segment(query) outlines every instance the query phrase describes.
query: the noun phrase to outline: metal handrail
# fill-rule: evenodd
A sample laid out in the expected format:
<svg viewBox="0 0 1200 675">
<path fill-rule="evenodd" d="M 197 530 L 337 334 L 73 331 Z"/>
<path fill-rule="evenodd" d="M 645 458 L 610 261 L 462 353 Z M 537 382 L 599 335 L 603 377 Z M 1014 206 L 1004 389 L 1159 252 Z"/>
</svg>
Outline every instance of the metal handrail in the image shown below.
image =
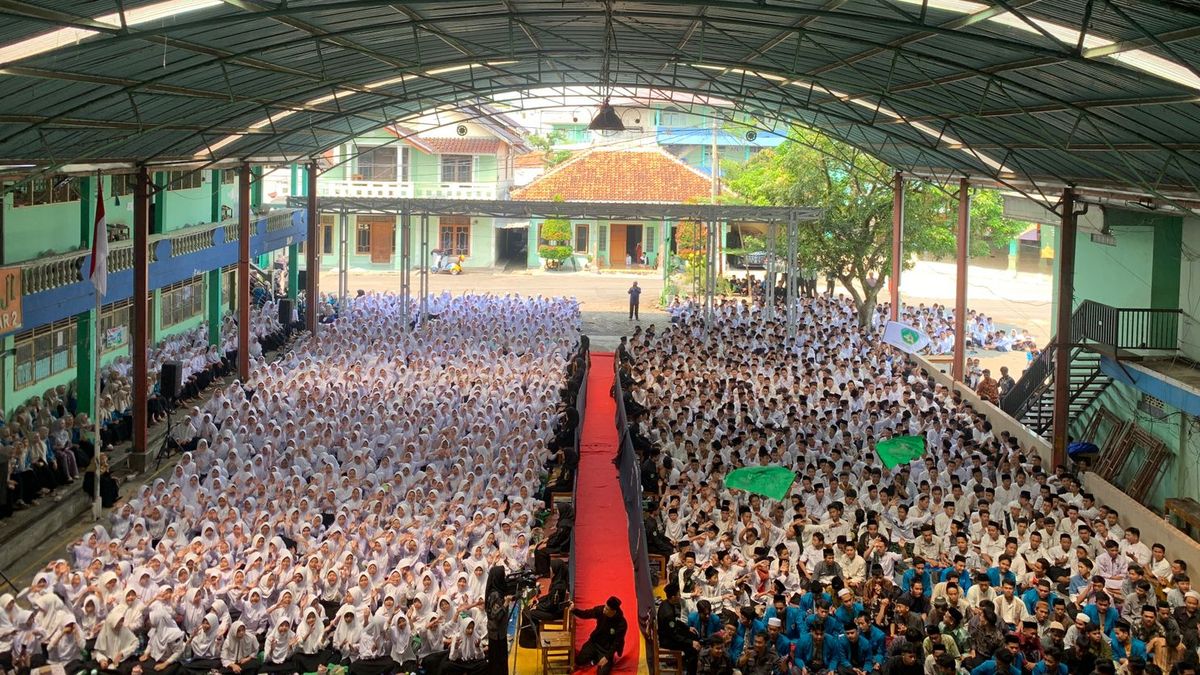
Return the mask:
<svg viewBox="0 0 1200 675">
<path fill-rule="evenodd" d="M 1182 311 L 1178 309 L 1132 308 L 1118 308 L 1090 300 L 1084 300 L 1071 316 L 1071 345 L 1079 345 L 1089 343 L 1103 347 L 1119 358 L 1118 351 L 1139 350 L 1177 350 L 1179 346 L 1179 323 Z M 1001 408 L 1012 417 L 1020 418 L 1034 403 L 1053 379 L 1053 360 L 1057 340 L 1056 336 L 1038 358 L 1029 367 L 1001 402 Z"/>
<path fill-rule="evenodd" d="M 1075 343 L 1089 341 L 1116 350 L 1177 350 L 1179 343 L 1178 336 L 1180 316 L 1183 312 L 1179 309 L 1114 307 L 1085 299 L 1072 316 L 1072 336 Z"/>
<path fill-rule="evenodd" d="M 1054 344 L 1053 340 L 1040 355 L 1031 363 L 1012 388 L 1001 401 L 1001 409 L 1011 417 L 1020 418 L 1028 409 L 1032 401 L 1036 400 L 1044 388 L 1049 384 L 1052 371 Z"/>
</svg>

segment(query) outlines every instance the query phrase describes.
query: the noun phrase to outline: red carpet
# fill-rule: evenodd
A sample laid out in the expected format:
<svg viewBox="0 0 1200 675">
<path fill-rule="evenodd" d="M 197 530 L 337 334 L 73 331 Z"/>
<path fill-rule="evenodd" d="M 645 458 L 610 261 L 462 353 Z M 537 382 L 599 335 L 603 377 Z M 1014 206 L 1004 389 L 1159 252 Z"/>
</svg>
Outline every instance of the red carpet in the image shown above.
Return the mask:
<svg viewBox="0 0 1200 675">
<path fill-rule="evenodd" d="M 623 612 L 629 624 L 624 652 L 615 665 L 612 673 L 637 673 L 639 663 L 639 633 L 633 568 L 628 549 L 628 526 L 614 459 L 617 454 L 619 441 L 615 426 L 615 403 L 610 394 L 614 379 L 613 353 L 592 353 L 587 383 L 586 415 L 583 424 L 580 459 L 577 475 L 575 542 L 576 572 L 574 601 L 577 608 L 589 608 L 602 604 L 613 594 L 621 599 Z M 579 620 L 576 633 L 576 648 L 585 642 L 595 624 L 594 620 Z"/>
</svg>

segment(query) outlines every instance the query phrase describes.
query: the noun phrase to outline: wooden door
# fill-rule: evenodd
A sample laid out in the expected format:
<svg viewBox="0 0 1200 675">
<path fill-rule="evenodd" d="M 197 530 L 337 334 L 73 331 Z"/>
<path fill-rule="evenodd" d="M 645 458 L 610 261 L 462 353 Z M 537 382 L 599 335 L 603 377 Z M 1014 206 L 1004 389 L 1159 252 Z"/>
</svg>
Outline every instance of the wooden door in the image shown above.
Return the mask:
<svg viewBox="0 0 1200 675">
<path fill-rule="evenodd" d="M 370 255 L 371 263 L 391 263 L 395 247 L 395 222 L 377 221 L 372 221 L 370 225 L 371 229 L 370 236 Z"/>
<path fill-rule="evenodd" d="M 609 248 L 610 264 L 611 267 L 626 267 L 626 235 L 627 225 L 623 224 L 611 224 L 610 229 L 610 244 Z"/>
</svg>

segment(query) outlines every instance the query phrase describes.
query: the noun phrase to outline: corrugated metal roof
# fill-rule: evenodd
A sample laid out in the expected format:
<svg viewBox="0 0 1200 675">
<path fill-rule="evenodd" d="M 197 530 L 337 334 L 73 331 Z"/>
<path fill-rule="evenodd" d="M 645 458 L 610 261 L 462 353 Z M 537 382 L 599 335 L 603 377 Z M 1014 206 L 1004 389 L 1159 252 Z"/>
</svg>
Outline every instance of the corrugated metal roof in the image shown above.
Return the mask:
<svg viewBox="0 0 1200 675">
<path fill-rule="evenodd" d="M 314 156 L 350 137 L 435 106 L 485 102 L 494 94 L 551 86 L 603 84 L 725 98 L 764 122 L 808 124 L 871 152 L 900 170 L 954 173 L 1006 185 L 1038 188 L 1066 183 L 1117 188 L 1148 195 L 1199 194 L 1200 154 L 1195 145 L 1200 134 L 1200 8 L 1156 0 L 1009 0 L 1002 6 L 974 0 L 663 0 L 652 2 L 577 0 L 449 0 L 401 3 L 365 0 L 227 0 L 222 4 L 185 0 L 126 0 L 126 12 L 174 2 L 180 13 L 123 28 L 94 21 L 117 10 L 110 0 L 9 0 L 0 11 L 0 163 L 36 163 L 46 171 L 68 163 L 299 159 Z M 42 43 L 26 41 L 69 27 L 96 32 Z M 607 16 L 611 18 L 610 80 L 602 83 Z"/>
</svg>

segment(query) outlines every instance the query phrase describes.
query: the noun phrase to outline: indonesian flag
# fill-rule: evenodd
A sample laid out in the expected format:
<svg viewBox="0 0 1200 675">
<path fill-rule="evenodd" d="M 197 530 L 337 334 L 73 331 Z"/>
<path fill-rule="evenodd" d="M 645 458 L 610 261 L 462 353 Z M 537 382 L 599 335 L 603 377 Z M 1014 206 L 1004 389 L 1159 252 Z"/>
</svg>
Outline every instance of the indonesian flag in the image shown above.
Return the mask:
<svg viewBox="0 0 1200 675">
<path fill-rule="evenodd" d="M 100 297 L 105 296 L 107 287 L 107 259 L 108 249 L 106 217 L 102 192 L 102 185 L 98 178 L 97 183 L 97 198 L 91 262 L 88 276 Z"/>
</svg>

